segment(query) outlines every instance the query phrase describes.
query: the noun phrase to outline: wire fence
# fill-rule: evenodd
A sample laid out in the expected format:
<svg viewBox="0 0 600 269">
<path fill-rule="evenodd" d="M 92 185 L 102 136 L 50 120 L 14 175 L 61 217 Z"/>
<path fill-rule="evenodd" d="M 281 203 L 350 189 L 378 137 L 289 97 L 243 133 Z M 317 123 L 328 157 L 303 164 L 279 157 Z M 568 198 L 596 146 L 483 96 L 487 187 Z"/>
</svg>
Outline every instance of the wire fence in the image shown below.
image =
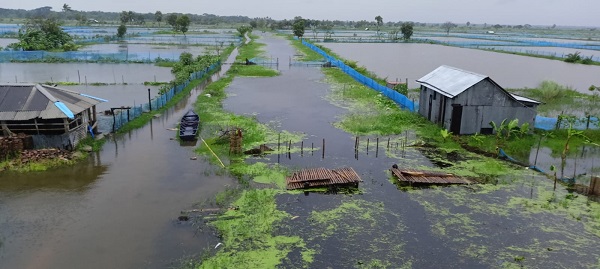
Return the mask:
<svg viewBox="0 0 600 269">
<path fill-rule="evenodd" d="M 172 88 L 166 92 L 155 97 L 148 103 L 137 105 L 130 107 L 122 107 L 113 109 L 115 112 L 112 117 L 102 117 L 99 128 L 101 132 L 113 132 L 119 129 L 132 120 L 136 119 L 144 113 L 159 109 L 165 106 L 175 95 L 179 93 L 189 85 L 192 80 L 199 79 L 219 68 L 221 65 L 220 59 L 218 62 L 213 64 L 205 70 L 193 73 L 190 76 L 185 82 Z"/>
<path fill-rule="evenodd" d="M 306 46 L 310 48 L 324 57 L 332 66 L 340 68 L 343 72 L 347 74 L 362 84 L 375 90 L 397 103 L 401 108 L 406 109 L 412 112 L 416 111 L 415 110 L 415 103 L 405 96 L 394 90 L 380 84 L 374 80 L 361 74 L 349 66 L 342 62 L 330 56 L 322 50 L 314 45 L 307 42 L 303 40 L 302 43 Z"/>
</svg>

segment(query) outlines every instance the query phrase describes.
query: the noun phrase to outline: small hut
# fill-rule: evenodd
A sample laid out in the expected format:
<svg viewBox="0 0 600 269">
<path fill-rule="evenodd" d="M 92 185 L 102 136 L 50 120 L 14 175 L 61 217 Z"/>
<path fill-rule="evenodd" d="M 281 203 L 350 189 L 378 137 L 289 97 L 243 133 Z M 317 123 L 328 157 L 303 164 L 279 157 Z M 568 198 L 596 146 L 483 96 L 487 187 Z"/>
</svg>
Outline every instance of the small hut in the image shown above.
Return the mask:
<svg viewBox="0 0 600 269">
<path fill-rule="evenodd" d="M 0 124 L 3 136 L 19 133 L 33 136 L 33 147 L 38 148 L 52 147 L 65 148 L 73 147 L 90 132 L 95 131 L 97 126 L 96 105 L 106 100 L 53 86 L 38 84 L 0 84 Z"/>
<path fill-rule="evenodd" d="M 537 113 L 536 109 L 540 102 L 524 97 L 509 93 L 489 77 L 449 66 L 441 66 L 416 81 L 421 84 L 419 114 L 436 123 L 455 134 L 491 134 L 495 131 L 489 123 L 493 121 L 498 125 L 504 120 L 518 119 L 520 124 L 527 123 L 534 127 L 534 121 Z"/>
</svg>

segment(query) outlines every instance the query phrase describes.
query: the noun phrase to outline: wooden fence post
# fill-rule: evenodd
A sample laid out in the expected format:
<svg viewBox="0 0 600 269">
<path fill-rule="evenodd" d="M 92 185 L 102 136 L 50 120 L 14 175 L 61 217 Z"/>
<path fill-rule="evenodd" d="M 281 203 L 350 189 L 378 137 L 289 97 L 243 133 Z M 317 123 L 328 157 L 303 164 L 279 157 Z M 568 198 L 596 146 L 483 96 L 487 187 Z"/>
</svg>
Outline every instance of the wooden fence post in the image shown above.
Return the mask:
<svg viewBox="0 0 600 269">
<path fill-rule="evenodd" d="M 589 193 L 591 195 L 600 195 L 600 177 L 592 177 L 590 182 Z"/>
</svg>

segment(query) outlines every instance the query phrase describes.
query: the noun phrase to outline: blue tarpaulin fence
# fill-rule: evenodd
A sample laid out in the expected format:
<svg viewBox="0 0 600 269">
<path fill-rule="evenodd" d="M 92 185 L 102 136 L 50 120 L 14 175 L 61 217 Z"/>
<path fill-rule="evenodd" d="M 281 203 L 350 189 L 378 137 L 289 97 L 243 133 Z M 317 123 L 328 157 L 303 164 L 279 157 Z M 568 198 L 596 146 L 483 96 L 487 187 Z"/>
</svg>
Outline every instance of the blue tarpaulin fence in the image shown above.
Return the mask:
<svg viewBox="0 0 600 269">
<path fill-rule="evenodd" d="M 199 79 L 210 73 L 221 66 L 221 62 L 219 61 L 203 71 L 196 72 L 191 74 L 188 80 L 183 83 L 172 88 L 168 91 L 155 97 L 151 102 L 135 106 L 128 109 L 120 109 L 119 111 L 115 111 L 114 120 L 111 118 L 102 125 L 111 129 L 108 130 L 101 129 L 103 131 L 116 131 L 130 121 L 140 116 L 145 112 L 149 112 L 151 107 L 153 111 L 162 108 L 178 93 L 179 93 L 189 85 L 192 80 Z"/>
<path fill-rule="evenodd" d="M 377 91 L 395 102 L 403 108 L 413 112 L 415 111 L 415 103 L 405 96 L 392 89 L 379 84 L 379 83 L 372 79 L 361 74 L 341 61 L 338 60 L 330 56 L 321 49 L 310 43 L 302 41 L 303 44 L 324 57 L 333 66 L 337 67 L 360 83 Z"/>
<path fill-rule="evenodd" d="M 130 52 L 106 53 L 83 51 L 55 52 L 39 51 L 0 51 L 0 62 L 41 61 L 46 60 L 59 59 L 76 62 L 154 62 L 162 59 L 175 60 L 179 59 L 179 53 L 159 53 L 155 52 L 141 53 Z"/>
<path fill-rule="evenodd" d="M 561 120 L 559 124 L 558 118 L 545 117 L 541 116 L 536 116 L 535 121 L 535 125 L 534 125 L 536 129 L 547 130 L 545 131 L 560 129 L 568 129 L 570 123 L 566 120 Z M 589 116 L 591 117 L 587 117 L 581 118 L 574 121 L 571 127 L 576 130 L 595 129 L 600 129 L 600 121 L 598 117 Z"/>
<path fill-rule="evenodd" d="M 372 79 L 365 76 L 359 73 L 344 63 L 330 56 L 321 49 L 310 43 L 302 41 L 303 44 L 321 55 L 334 66 L 338 67 L 347 74 L 359 82 L 379 92 L 399 104 L 402 108 L 407 109 L 413 112 L 418 108 L 418 104 L 412 101 L 405 96 L 391 89 L 381 85 Z M 558 118 L 536 116 L 534 127 L 537 129 L 546 130 L 565 129 L 569 128 L 569 123 L 566 119 L 559 122 Z M 600 129 L 600 118 L 591 116 L 576 120 L 571 127 L 578 130 L 593 129 Z"/>
</svg>

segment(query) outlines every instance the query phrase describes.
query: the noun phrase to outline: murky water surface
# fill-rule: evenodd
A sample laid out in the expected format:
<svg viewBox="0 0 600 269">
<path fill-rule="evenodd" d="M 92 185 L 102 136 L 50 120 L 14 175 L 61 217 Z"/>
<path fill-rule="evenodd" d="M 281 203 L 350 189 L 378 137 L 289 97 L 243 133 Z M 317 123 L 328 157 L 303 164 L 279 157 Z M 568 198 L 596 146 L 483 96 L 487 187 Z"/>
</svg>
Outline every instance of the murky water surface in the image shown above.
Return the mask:
<svg viewBox="0 0 600 269">
<path fill-rule="evenodd" d="M 152 64 L 104 64 L 80 63 L 0 63 L 0 83 L 32 83 L 73 82 L 85 84 L 86 83 L 108 83 L 121 84 L 125 83 L 140 84 L 153 81 L 166 82 L 170 81 L 173 77 L 170 71 L 170 68 L 158 67 Z"/>
<path fill-rule="evenodd" d="M 199 255 L 205 249 L 216 244 L 216 238 L 210 230 L 198 231 L 188 223 L 180 223 L 176 220 L 181 210 L 194 208 L 196 203 L 209 199 L 228 185 L 235 185 L 235 181 L 226 176 L 216 175 L 216 168 L 201 160 L 190 160 L 194 154 L 193 147 L 183 146 L 171 139 L 177 135 L 170 129 L 176 126 L 181 117 L 191 106 L 202 88 L 197 88 L 189 97 L 143 128 L 109 139 L 101 152 L 92 155 L 89 159 L 74 166 L 43 172 L 22 174 L 0 173 L 0 268 L 166 268 L 177 265 L 181 258 Z"/>
<path fill-rule="evenodd" d="M 388 149 L 383 142 L 376 151 L 375 137 L 370 137 L 371 147 L 367 150 L 364 145 L 366 137 L 361 137 L 362 147 L 358 155 L 354 154 L 354 136 L 331 126 L 346 109 L 333 106 L 325 99 L 331 86 L 323 83 L 324 77 L 318 69 L 291 67 L 280 68 L 281 76 L 273 78 L 236 78 L 227 90 L 229 95 L 224 104 L 225 108 L 239 114 L 255 115 L 258 120 L 282 130 L 289 130 L 306 134 L 304 141 L 305 148 L 315 145 L 320 148 L 314 152 L 268 155 L 260 160 L 283 164 L 293 169 L 312 167 L 332 168 L 349 166 L 354 168 L 363 179 L 360 195 L 286 194 L 277 196 L 279 207 L 298 219 L 287 220 L 279 226 L 278 233 L 290 236 L 301 236 L 309 247 L 317 251 L 311 268 L 358 268 L 370 264 L 387 264 L 393 268 L 408 266 L 415 268 L 499 268 L 510 265 L 543 268 L 555 266 L 566 267 L 596 264 L 600 255 L 593 250 L 595 237 L 574 218 L 548 212 L 529 213 L 527 206 L 519 207 L 514 203 L 537 203 L 538 196 L 545 194 L 551 181 L 533 172 L 527 177 L 501 176 L 499 185 L 424 189 L 405 192 L 398 189 L 386 171 L 395 162 L 402 167 L 435 166 L 415 148 L 408 148 L 403 152 L 398 149 Z M 267 43 L 268 54 L 283 60 L 286 53 L 293 53 L 284 39 L 265 37 L 261 42 Z M 322 225 L 309 219 L 317 212 L 337 212 L 343 203 L 351 203 L 359 206 Z M 284 268 L 300 263 L 300 253 L 293 251 L 284 262 Z M 324 138 L 326 142 L 325 154 L 320 147 Z M 556 195 L 565 196 L 565 191 L 559 191 Z M 380 141 L 385 141 L 387 137 L 380 137 Z"/>
<path fill-rule="evenodd" d="M 415 81 L 442 65 L 448 65 L 488 76 L 504 88 L 536 88 L 543 80 L 550 80 L 566 86 L 570 86 L 579 91 L 587 93 L 590 85 L 597 85 L 600 72 L 600 66 L 594 66 L 578 64 L 571 64 L 559 61 L 484 51 L 473 49 L 469 49 L 427 44 L 361 44 L 323 43 L 322 45 L 329 48 L 342 57 L 351 60 L 358 61 L 358 64 L 366 67 L 380 77 L 387 78 L 391 80 L 398 78 L 402 80 L 407 78 L 410 88 L 419 87 Z"/>
</svg>

